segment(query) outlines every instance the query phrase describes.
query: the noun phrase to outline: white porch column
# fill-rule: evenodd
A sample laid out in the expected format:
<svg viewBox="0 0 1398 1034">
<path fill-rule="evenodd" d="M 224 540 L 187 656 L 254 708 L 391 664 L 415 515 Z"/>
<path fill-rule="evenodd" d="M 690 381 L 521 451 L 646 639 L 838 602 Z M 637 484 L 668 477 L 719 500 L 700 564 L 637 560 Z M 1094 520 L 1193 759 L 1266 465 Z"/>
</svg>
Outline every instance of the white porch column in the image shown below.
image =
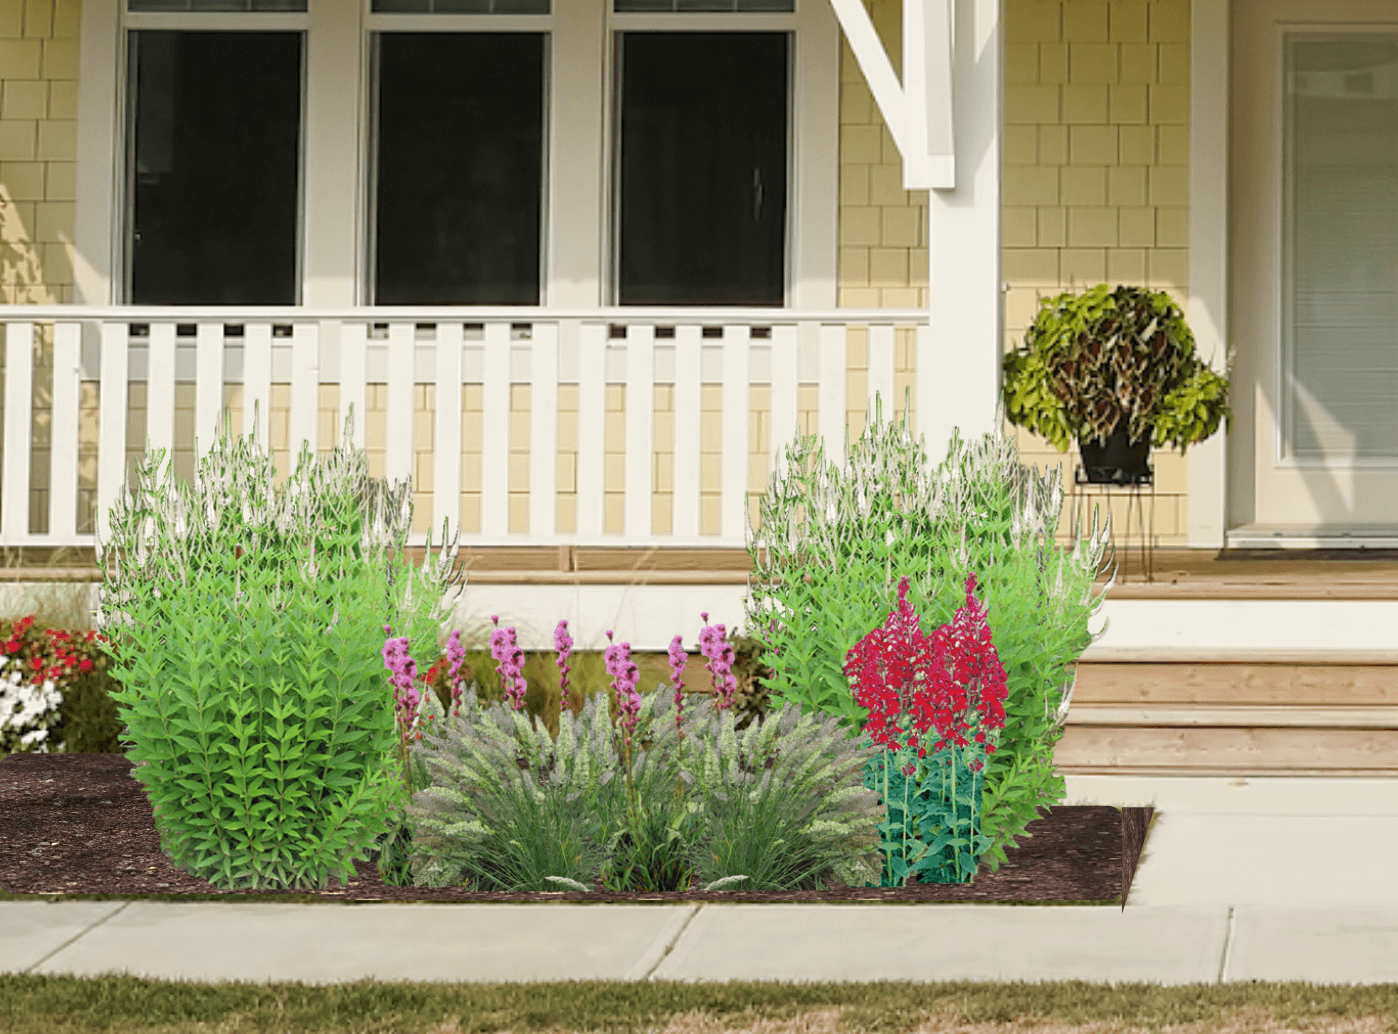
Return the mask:
<svg viewBox="0 0 1398 1034">
<path fill-rule="evenodd" d="M 924 434 L 928 461 L 936 466 L 945 458 L 953 427 L 959 427 L 963 441 L 991 432 L 1000 385 L 1003 327 L 1001 240 L 1001 186 L 1003 99 L 1003 0 L 954 0 L 952 97 L 955 150 L 955 187 L 929 190 L 928 219 L 929 277 L 929 331 L 927 344 L 919 347 L 916 366 L 918 432 Z"/>
</svg>

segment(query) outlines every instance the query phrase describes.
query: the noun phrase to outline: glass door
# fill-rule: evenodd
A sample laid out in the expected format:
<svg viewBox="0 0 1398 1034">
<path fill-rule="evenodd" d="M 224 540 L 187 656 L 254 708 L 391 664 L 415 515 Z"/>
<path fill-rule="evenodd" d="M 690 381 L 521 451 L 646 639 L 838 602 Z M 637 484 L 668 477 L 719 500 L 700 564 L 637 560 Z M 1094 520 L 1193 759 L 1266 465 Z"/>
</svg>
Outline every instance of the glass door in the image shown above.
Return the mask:
<svg viewBox="0 0 1398 1034">
<path fill-rule="evenodd" d="M 1240 357 L 1233 384 L 1237 438 L 1230 442 L 1230 523 L 1363 533 L 1398 523 L 1398 9 L 1368 0 L 1236 0 L 1234 34 L 1230 336 Z"/>
</svg>

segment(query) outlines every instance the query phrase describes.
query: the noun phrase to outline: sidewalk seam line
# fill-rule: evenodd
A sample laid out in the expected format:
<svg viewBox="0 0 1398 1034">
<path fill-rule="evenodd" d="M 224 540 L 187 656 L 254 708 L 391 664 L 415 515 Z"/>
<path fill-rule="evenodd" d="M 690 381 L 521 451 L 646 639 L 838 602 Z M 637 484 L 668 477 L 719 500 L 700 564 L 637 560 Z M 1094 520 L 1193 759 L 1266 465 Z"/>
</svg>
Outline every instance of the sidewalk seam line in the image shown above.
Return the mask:
<svg viewBox="0 0 1398 1034">
<path fill-rule="evenodd" d="M 134 902 L 128 900 L 122 902 L 119 908 L 95 921 L 43 956 L 32 965 L 21 971 L 24 975 L 29 975 L 39 966 L 43 964 L 57 954 L 76 942 L 82 937 L 118 914 Z"/>
<path fill-rule="evenodd" d="M 1225 932 L 1225 939 L 1221 955 L 1218 976 L 1218 984 L 1223 983 L 1229 955 L 1231 948 L 1236 919 L 1236 906 L 1229 905 L 1228 921 Z"/>
<path fill-rule="evenodd" d="M 706 902 L 698 902 L 697 905 L 683 921 L 674 935 L 665 946 L 660 956 L 641 978 L 639 982 L 649 982 L 653 980 L 654 974 L 672 952 L 675 946 L 699 912 L 705 906 Z"/>
</svg>

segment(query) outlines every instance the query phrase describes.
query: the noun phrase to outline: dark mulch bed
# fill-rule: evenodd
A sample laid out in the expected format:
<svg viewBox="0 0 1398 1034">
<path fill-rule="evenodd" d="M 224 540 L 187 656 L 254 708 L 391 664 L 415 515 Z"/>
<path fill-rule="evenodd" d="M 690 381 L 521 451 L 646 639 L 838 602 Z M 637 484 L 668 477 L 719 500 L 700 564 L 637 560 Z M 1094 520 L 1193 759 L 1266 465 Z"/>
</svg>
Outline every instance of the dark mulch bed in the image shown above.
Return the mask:
<svg viewBox="0 0 1398 1034">
<path fill-rule="evenodd" d="M 827 889 L 778 892 L 728 890 L 489 893 L 459 889 L 385 886 L 372 860 L 353 863 L 358 876 L 344 885 L 332 877 L 325 891 L 221 891 L 206 881 L 175 868 L 162 852 L 152 809 L 142 785 L 130 775 L 134 764 L 121 754 L 16 754 L 0 759 L 0 892 L 10 896 L 83 897 L 166 900 L 359 901 L 654 903 L 697 902 L 889 902 L 991 902 L 1124 904 L 1153 809 L 1100 806 L 1058 806 L 1030 824 L 997 873 L 982 871 L 966 885 L 916 884 L 901 888 L 865 888 L 827 882 Z"/>
</svg>

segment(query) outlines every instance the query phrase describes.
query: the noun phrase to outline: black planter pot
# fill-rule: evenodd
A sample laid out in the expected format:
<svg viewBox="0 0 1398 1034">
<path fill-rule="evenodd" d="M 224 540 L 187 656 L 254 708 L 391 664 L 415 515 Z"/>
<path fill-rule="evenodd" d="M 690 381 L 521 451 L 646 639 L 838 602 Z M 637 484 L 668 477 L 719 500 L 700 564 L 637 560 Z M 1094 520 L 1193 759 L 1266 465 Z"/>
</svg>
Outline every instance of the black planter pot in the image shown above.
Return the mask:
<svg viewBox="0 0 1398 1034">
<path fill-rule="evenodd" d="M 1147 462 L 1149 453 L 1152 428 L 1147 427 L 1143 438 L 1135 442 L 1129 441 L 1128 421 L 1123 417 L 1105 443 L 1094 437 L 1080 439 L 1079 443 L 1086 483 L 1128 485 L 1151 484 L 1152 472 Z"/>
</svg>

